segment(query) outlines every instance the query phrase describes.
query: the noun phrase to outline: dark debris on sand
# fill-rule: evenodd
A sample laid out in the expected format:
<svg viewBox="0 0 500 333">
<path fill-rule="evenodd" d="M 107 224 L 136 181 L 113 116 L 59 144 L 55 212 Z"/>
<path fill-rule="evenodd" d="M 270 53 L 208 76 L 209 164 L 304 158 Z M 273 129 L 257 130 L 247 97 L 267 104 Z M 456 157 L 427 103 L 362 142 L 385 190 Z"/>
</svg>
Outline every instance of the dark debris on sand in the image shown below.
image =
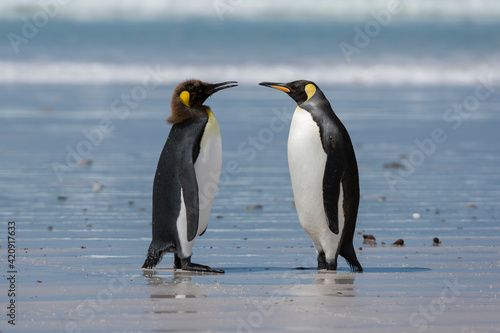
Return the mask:
<svg viewBox="0 0 500 333">
<path fill-rule="evenodd" d="M 401 247 L 405 245 L 404 242 L 404 240 L 403 239 L 399 239 L 395 241 L 392 245 L 393 246 L 399 246 Z"/>
</svg>

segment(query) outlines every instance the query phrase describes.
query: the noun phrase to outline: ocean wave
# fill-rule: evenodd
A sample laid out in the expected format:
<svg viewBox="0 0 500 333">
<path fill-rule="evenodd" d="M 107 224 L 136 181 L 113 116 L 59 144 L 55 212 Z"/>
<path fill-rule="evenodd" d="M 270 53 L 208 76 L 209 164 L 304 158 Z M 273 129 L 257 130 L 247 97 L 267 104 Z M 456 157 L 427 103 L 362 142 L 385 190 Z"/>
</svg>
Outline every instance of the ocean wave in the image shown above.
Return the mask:
<svg viewBox="0 0 500 333">
<path fill-rule="evenodd" d="M 270 20 L 363 20 L 369 18 L 372 12 L 387 9 L 389 4 L 398 0 L 371 0 L 332 1 L 328 0 L 315 1 L 313 6 L 310 2 L 299 0 L 277 0 L 273 1 L 261 0 L 246 1 L 242 0 L 214 0 L 210 1 L 196 0 L 182 2 L 171 0 L 160 1 L 154 0 L 133 1 L 128 0 L 3 0 L 0 3 L 0 18 L 15 19 L 28 18 L 42 11 L 63 19 L 92 21 L 97 20 L 150 20 L 173 19 L 183 20 L 192 18 L 221 19 Z M 417 1 L 399 0 L 401 12 L 397 14 L 398 18 L 413 20 L 492 20 L 500 18 L 500 2 L 496 0 L 423 0 Z"/>
<path fill-rule="evenodd" d="M 254 64 L 195 66 L 180 66 L 169 64 L 122 64 L 71 62 L 20 62 L 0 61 L 0 84 L 142 84 L 146 82 L 150 84 L 174 84 L 189 78 L 198 78 L 202 80 L 214 82 L 235 80 L 242 84 L 256 84 L 262 81 L 271 81 L 286 82 L 299 79 L 313 80 L 319 84 L 372 85 L 472 85 L 477 84 L 478 80 L 490 77 L 494 73 L 500 73 L 500 64 L 496 63 L 467 65 L 442 63 L 426 64 L 405 64 L 339 65 L 329 66 L 320 64 L 312 66 L 291 66 Z M 497 83 L 499 78 L 494 77 Z"/>
</svg>

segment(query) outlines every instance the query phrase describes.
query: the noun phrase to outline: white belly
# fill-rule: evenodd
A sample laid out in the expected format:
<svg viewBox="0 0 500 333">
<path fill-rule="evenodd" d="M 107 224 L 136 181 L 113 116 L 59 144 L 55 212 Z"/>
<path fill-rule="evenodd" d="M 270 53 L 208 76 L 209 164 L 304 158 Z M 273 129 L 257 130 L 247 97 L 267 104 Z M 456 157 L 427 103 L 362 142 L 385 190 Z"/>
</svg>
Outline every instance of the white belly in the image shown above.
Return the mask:
<svg viewBox="0 0 500 333">
<path fill-rule="evenodd" d="M 344 224 L 344 217 L 342 206 L 343 198 L 341 186 L 339 202 L 339 234 L 335 235 L 329 228 L 323 205 L 323 178 L 327 156 L 323 149 L 320 136 L 320 129 L 309 113 L 297 106 L 292 119 L 288 142 L 288 160 L 295 203 L 299 220 L 303 228 L 311 238 L 317 250 L 326 252 L 328 258 L 331 252 L 335 255 Z"/>
<path fill-rule="evenodd" d="M 209 119 L 204 132 L 200 146 L 200 151 L 194 166 L 197 180 L 199 197 L 199 222 L 197 236 L 205 231 L 207 227 L 212 204 L 217 190 L 222 164 L 222 147 L 219 126 L 215 117 L 210 111 Z M 191 255 L 194 243 L 194 239 L 190 242 L 187 241 L 186 213 L 184 200 L 182 198 L 181 207 L 181 213 L 177 224 L 181 241 L 182 252 L 186 257 Z"/>
<path fill-rule="evenodd" d="M 218 184 L 222 165 L 222 147 L 219 127 L 216 119 L 213 117 L 215 124 L 207 124 L 207 128 L 205 131 L 198 158 L 194 166 L 197 178 L 199 197 L 199 220 L 198 235 L 202 233 L 207 227 L 212 204 L 217 191 Z M 209 126 L 213 126 L 217 128 L 208 129 Z"/>
</svg>

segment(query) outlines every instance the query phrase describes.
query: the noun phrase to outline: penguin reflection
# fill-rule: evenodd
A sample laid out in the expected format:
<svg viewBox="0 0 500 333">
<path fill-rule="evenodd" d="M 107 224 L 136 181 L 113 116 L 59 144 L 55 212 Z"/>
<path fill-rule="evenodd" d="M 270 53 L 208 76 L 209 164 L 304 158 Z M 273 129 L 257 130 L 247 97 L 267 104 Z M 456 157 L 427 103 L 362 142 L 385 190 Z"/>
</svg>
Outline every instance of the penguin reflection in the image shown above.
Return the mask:
<svg viewBox="0 0 500 333">
<path fill-rule="evenodd" d="M 173 271 L 173 275 L 169 276 L 162 276 L 155 274 L 158 272 L 154 271 L 144 271 L 143 275 L 148 281 L 148 285 L 152 287 L 150 298 L 158 300 L 163 299 L 175 299 L 198 298 L 206 298 L 207 296 L 203 292 L 200 287 L 192 284 L 192 276 L 178 272 Z"/>
<path fill-rule="evenodd" d="M 322 295 L 326 296 L 349 297 L 355 297 L 355 291 L 354 286 L 355 274 L 340 274 L 324 273 L 320 273 L 316 275 L 316 276 L 313 284 L 322 288 L 324 293 Z"/>
</svg>

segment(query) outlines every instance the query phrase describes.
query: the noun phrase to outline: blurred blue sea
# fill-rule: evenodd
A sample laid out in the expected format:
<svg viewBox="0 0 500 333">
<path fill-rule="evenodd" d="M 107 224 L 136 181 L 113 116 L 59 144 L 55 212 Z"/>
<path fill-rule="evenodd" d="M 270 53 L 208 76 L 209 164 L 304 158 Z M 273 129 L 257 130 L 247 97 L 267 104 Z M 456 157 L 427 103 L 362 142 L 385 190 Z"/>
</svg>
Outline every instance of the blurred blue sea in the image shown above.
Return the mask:
<svg viewBox="0 0 500 333">
<path fill-rule="evenodd" d="M 3 1 L 0 8 L 0 84 L 21 83 L 53 83 L 68 84 L 91 83 L 138 83 L 143 79 L 145 66 L 160 67 L 166 74 L 162 83 L 175 83 L 190 77 L 216 81 L 237 80 L 245 84 L 253 84 L 269 79 L 285 81 L 306 77 L 321 84 L 412 84 L 425 85 L 446 84 L 459 85 L 476 84 L 478 77 L 500 72 L 499 58 L 500 54 L 500 5 L 494 1 L 452 0 L 436 2 L 430 1 L 318 1 L 311 4 L 301 1 L 189 1 L 182 4 L 172 1 L 51 1 L 24 0 L 20 1 Z"/>
</svg>

